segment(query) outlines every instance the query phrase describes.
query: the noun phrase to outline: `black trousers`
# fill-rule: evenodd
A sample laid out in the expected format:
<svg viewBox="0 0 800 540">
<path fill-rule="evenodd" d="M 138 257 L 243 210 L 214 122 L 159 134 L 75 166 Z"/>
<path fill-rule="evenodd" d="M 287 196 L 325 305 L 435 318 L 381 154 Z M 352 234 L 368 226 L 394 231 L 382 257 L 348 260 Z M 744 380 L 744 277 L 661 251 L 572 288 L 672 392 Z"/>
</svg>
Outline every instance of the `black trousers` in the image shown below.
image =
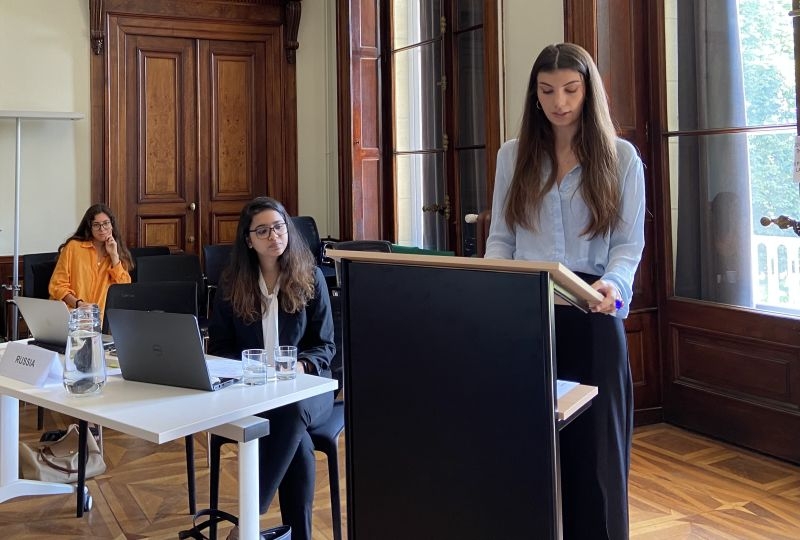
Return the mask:
<svg viewBox="0 0 800 540">
<path fill-rule="evenodd" d="M 292 527 L 292 540 L 312 540 L 312 510 L 315 487 L 315 465 L 314 448 L 307 429 L 323 424 L 330 416 L 333 406 L 333 393 L 326 393 L 258 415 L 270 419 L 270 434 L 259 440 L 259 500 L 261 514 L 267 511 L 278 490 L 280 506 L 283 523 Z"/>
<path fill-rule="evenodd" d="M 565 540 L 586 539 L 624 540 L 629 538 L 628 509 L 628 480 L 633 419 L 633 397 L 626 338 L 622 320 L 605 314 L 583 313 L 573 307 L 555 306 L 557 375 L 559 379 L 571 380 L 598 387 L 598 395 L 587 410 L 561 431 L 559 436 L 562 497 L 562 519 Z"/>
</svg>

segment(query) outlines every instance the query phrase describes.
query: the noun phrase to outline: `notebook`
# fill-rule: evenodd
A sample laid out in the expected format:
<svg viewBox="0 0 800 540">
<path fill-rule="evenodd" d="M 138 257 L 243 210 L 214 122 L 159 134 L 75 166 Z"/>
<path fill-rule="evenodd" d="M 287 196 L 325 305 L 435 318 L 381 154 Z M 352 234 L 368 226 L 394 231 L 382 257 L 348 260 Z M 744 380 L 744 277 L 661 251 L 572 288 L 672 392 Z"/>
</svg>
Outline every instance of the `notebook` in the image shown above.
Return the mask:
<svg viewBox="0 0 800 540">
<path fill-rule="evenodd" d="M 14 299 L 33 337 L 28 343 L 53 351 L 64 354 L 68 336 L 69 310 L 64 302 L 56 300 L 52 300 L 29 297 L 18 296 Z"/>
<path fill-rule="evenodd" d="M 117 309 L 108 309 L 106 313 L 116 348 L 116 354 L 122 376 L 126 380 L 211 391 L 223 388 L 239 380 L 234 377 L 222 378 L 212 377 L 209 372 L 203 348 L 203 343 L 196 316 L 189 314 Z"/>
</svg>

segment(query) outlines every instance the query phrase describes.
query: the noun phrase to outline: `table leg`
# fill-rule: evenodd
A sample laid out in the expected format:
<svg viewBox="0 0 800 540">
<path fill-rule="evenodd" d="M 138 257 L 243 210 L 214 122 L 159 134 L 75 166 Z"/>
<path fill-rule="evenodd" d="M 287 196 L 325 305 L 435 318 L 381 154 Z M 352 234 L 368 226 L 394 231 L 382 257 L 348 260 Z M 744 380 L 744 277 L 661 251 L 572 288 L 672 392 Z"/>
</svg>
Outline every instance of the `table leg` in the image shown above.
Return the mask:
<svg viewBox="0 0 800 540">
<path fill-rule="evenodd" d="M 75 488 L 69 484 L 23 480 L 19 479 L 19 403 L 17 399 L 3 394 L 0 398 L 0 502 L 19 497 L 33 495 L 65 494 L 72 493 Z"/>
<path fill-rule="evenodd" d="M 259 501 L 258 468 L 259 464 L 258 447 L 258 439 L 247 442 L 239 442 L 239 527 L 241 540 L 258 540 L 260 535 L 259 516 Z"/>
<path fill-rule="evenodd" d="M 86 463 L 88 455 L 88 439 L 87 435 L 88 429 L 88 422 L 84 420 L 78 420 L 79 432 L 79 437 L 78 476 L 76 488 L 76 516 L 80 518 L 83 516 L 85 500 L 85 483 Z"/>
</svg>

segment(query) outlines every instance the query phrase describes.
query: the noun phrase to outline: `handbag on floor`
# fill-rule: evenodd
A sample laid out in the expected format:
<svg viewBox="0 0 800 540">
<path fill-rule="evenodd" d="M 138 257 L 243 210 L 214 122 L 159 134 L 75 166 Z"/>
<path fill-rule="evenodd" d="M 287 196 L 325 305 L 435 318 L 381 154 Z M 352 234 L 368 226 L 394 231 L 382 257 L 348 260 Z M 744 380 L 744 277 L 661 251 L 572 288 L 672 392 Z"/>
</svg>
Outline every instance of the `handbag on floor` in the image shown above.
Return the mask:
<svg viewBox="0 0 800 540">
<path fill-rule="evenodd" d="M 19 470 L 21 478 L 49 482 L 72 483 L 78 481 L 79 447 L 79 430 L 77 424 L 72 424 L 64 431 L 53 431 L 45 432 L 38 443 L 31 444 L 20 442 L 19 447 Z M 87 456 L 85 476 L 87 479 L 105 472 L 106 465 L 95 438 L 90 434 L 87 438 Z"/>
<path fill-rule="evenodd" d="M 238 540 L 238 518 L 232 514 L 216 509 L 204 509 L 197 512 L 193 517 L 193 528 L 178 532 L 178 538 L 182 540 L 188 539 L 203 540 L 208 540 L 208 536 L 203 534 L 203 530 L 215 525 L 230 523 L 234 524 L 235 526 L 228 535 L 227 540 Z M 291 527 L 283 525 L 260 531 L 260 536 L 261 540 L 291 540 Z M 206 518 L 203 522 L 200 520 Z"/>
</svg>

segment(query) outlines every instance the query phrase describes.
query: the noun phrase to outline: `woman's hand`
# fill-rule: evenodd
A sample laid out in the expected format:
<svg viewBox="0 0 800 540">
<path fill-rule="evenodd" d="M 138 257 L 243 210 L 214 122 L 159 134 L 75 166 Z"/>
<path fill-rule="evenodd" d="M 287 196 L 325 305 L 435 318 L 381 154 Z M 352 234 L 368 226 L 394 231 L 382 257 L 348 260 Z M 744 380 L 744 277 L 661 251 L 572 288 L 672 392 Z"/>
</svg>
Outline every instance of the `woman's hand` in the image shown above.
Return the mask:
<svg viewBox="0 0 800 540">
<path fill-rule="evenodd" d="M 593 288 L 603 295 L 603 300 L 599 303 L 590 307 L 591 312 L 610 314 L 608 315 L 615 315 L 619 308 L 623 306 L 621 296 L 615 285 L 607 281 L 601 279 L 592 284 Z"/>
<path fill-rule="evenodd" d="M 118 252 L 117 243 L 113 236 L 114 235 L 110 235 L 105 241 L 105 247 L 106 251 L 110 258 L 111 262 L 111 266 L 115 266 L 120 260 Z"/>
</svg>

